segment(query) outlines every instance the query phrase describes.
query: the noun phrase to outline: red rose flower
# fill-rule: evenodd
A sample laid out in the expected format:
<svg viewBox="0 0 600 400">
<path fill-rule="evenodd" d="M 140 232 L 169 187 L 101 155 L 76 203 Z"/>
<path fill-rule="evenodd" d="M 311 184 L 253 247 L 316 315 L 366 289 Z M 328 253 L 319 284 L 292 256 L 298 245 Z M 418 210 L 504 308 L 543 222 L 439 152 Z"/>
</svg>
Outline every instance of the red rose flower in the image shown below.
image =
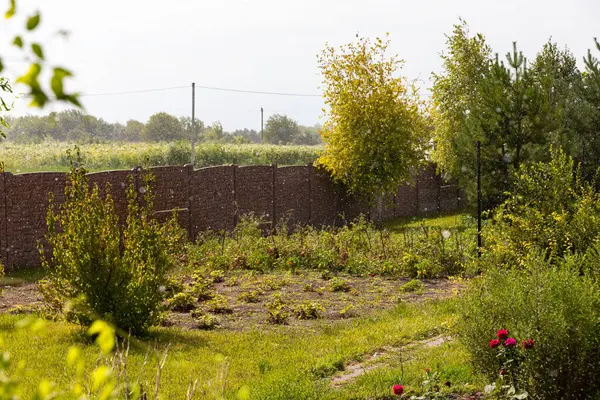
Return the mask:
<svg viewBox="0 0 600 400">
<path fill-rule="evenodd" d="M 501 342 L 497 339 L 494 339 L 490 341 L 489 346 L 491 348 L 495 348 L 499 346 Z"/>
<path fill-rule="evenodd" d="M 428 375 L 430 373 L 430 369 L 428 368 L 426 368 L 425 371 Z"/>
<path fill-rule="evenodd" d="M 522 346 L 526 349 L 530 349 L 534 347 L 534 343 L 532 339 L 522 340 Z"/>
<path fill-rule="evenodd" d="M 373 277 L 376 275 L 373 273 L 371 273 L 370 276 Z"/>
<path fill-rule="evenodd" d="M 506 371 L 503 369 L 501 369 L 499 373 L 501 375 L 505 375 Z"/>
<path fill-rule="evenodd" d="M 402 385 L 398 384 L 393 386 L 393 391 L 394 395 L 402 395 L 404 391 L 404 387 Z"/>
<path fill-rule="evenodd" d="M 507 330 L 505 329 L 501 329 L 497 331 L 497 335 L 498 339 L 503 340 L 507 338 L 508 338 L 508 334 L 509 334 Z"/>
<path fill-rule="evenodd" d="M 508 347 L 514 347 L 517 343 L 516 339 L 512 338 L 508 338 L 504 343 L 505 346 Z"/>
</svg>

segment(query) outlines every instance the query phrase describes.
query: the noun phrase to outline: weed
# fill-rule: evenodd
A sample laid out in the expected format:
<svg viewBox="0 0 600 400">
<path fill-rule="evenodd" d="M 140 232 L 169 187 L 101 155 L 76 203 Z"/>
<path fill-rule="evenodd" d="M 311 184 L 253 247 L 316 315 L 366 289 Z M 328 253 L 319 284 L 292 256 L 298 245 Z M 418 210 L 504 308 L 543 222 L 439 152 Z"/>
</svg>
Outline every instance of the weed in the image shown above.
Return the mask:
<svg viewBox="0 0 600 400">
<path fill-rule="evenodd" d="M 208 314 L 199 313 L 195 313 L 193 316 L 196 323 L 197 328 L 203 330 L 211 330 L 219 326 L 220 326 L 220 320 L 217 316 Z"/>
<path fill-rule="evenodd" d="M 275 324 L 286 324 L 290 314 L 287 310 L 287 303 L 284 302 L 280 293 L 274 295 L 271 301 L 265 304 L 268 314 L 268 322 Z"/>
<path fill-rule="evenodd" d="M 225 278 L 225 274 L 223 270 L 214 270 L 210 272 L 210 278 L 213 283 L 220 283 L 224 282 Z"/>
<path fill-rule="evenodd" d="M 413 293 L 422 294 L 425 287 L 424 283 L 422 281 L 415 279 L 413 279 L 400 287 L 400 292 L 409 293 Z"/>
<path fill-rule="evenodd" d="M 348 304 L 339 311 L 339 313 L 340 317 L 345 318 L 349 318 L 357 316 L 355 307 L 351 304 Z"/>
<path fill-rule="evenodd" d="M 182 292 L 175 294 L 172 298 L 168 299 L 167 304 L 168 309 L 178 312 L 188 312 L 192 310 L 196 307 L 196 298 L 189 292 Z"/>
<path fill-rule="evenodd" d="M 216 294 L 213 298 L 205 303 L 209 311 L 218 314 L 228 314 L 233 313 L 233 310 L 229 304 L 228 300 L 225 296 Z"/>
<path fill-rule="evenodd" d="M 325 308 L 320 304 L 316 302 L 306 301 L 305 302 L 298 304 L 294 306 L 293 311 L 297 318 L 303 320 L 316 319 L 320 318 L 323 313 L 325 312 Z"/>
<path fill-rule="evenodd" d="M 332 292 L 348 292 L 352 289 L 348 281 L 341 278 L 334 277 L 336 278 L 332 278 L 329 282 L 329 290 Z"/>
<path fill-rule="evenodd" d="M 243 292 L 238 298 L 239 300 L 244 302 L 247 303 L 256 303 L 260 302 L 260 297 L 263 293 L 262 292 L 257 290 L 252 290 L 254 291 Z"/>
</svg>

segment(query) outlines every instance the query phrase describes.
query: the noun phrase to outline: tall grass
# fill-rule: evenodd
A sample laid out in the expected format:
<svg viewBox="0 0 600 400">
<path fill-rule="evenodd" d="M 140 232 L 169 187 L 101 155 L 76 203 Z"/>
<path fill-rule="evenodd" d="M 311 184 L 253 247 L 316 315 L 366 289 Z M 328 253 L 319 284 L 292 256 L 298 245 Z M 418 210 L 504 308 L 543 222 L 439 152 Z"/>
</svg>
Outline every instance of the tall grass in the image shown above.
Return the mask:
<svg viewBox="0 0 600 400">
<path fill-rule="evenodd" d="M 89 170 L 129 169 L 139 165 L 148 166 L 181 165 L 190 163 L 191 147 L 187 142 L 160 143 L 124 143 L 112 142 L 97 144 L 84 144 L 80 146 L 84 166 Z M 276 164 L 281 165 L 303 165 L 313 162 L 321 148 L 317 146 L 282 146 L 245 144 L 241 145 L 229 144 L 199 144 L 195 151 L 195 164 L 197 168 L 206 166 L 227 164 L 254 165 Z M 17 173 L 22 172 L 66 170 L 70 166 L 66 151 L 76 145 L 72 143 L 48 142 L 41 144 L 24 144 L 0 143 L 0 162 L 4 162 L 6 171 Z"/>
</svg>

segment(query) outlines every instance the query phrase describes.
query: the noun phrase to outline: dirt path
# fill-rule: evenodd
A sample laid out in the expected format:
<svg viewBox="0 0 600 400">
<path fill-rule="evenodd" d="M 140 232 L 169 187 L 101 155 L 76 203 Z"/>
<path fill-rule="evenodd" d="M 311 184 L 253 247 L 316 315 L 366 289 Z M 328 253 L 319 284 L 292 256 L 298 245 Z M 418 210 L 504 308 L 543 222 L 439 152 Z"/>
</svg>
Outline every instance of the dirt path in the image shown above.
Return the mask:
<svg viewBox="0 0 600 400">
<path fill-rule="evenodd" d="M 0 298 L 0 313 L 11 312 L 15 311 L 20 307 L 34 307 L 41 304 L 41 297 L 38 291 L 37 284 L 35 283 L 22 283 L 14 285 L 9 284 L 7 285 L 0 285 L 1 289 Z"/>
</svg>

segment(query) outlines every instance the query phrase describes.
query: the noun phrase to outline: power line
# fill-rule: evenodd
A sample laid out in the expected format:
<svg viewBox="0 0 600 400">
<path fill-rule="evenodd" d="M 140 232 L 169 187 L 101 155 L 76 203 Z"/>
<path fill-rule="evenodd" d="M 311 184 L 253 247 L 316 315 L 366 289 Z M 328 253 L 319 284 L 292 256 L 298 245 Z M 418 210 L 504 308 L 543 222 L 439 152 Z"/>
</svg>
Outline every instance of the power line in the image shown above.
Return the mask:
<svg viewBox="0 0 600 400">
<path fill-rule="evenodd" d="M 198 85 L 195 87 L 210 90 L 233 92 L 251 94 L 271 95 L 280 96 L 308 97 L 323 97 L 319 94 L 294 93 L 276 92 L 259 91 L 236 89 L 226 88 L 207 86 Z"/>
<path fill-rule="evenodd" d="M 146 89 L 140 90 L 131 91 L 117 92 L 99 93 L 83 94 L 78 95 L 81 97 L 106 96 L 115 95 L 121 95 L 141 93 L 172 90 L 179 89 L 187 88 L 190 86 L 178 86 L 163 88 Z"/>
<path fill-rule="evenodd" d="M 274 92 L 238 89 L 210 86 L 196 85 L 196 88 L 208 90 L 250 94 L 296 97 L 323 97 L 319 94 L 300 93 L 282 92 Z M 91 93 L 83 93 L 78 96 L 82 97 L 91 97 L 110 96 L 121 95 L 136 94 L 152 92 L 185 89 L 189 88 L 189 85 L 182 86 L 178 86 L 159 88 L 144 89 L 138 90 L 115 92 Z M 421 94 L 422 97 L 429 97 L 432 95 Z M 23 97 L 31 97 L 29 94 L 22 94 Z M 425 89 L 426 92 L 431 90 Z"/>
</svg>

